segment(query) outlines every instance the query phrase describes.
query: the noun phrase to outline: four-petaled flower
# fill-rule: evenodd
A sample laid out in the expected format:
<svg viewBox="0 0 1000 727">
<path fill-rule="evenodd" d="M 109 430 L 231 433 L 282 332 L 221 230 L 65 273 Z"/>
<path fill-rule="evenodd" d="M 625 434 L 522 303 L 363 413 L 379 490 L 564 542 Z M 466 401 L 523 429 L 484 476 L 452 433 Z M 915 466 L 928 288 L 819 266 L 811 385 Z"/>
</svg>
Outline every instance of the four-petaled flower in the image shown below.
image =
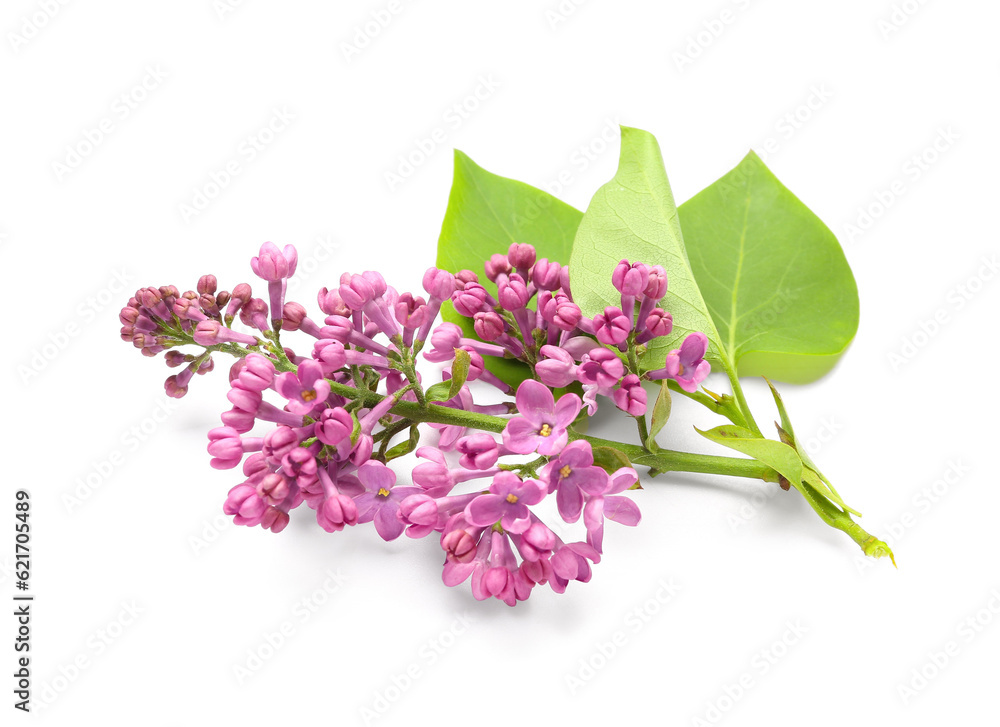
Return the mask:
<svg viewBox="0 0 1000 727">
<path fill-rule="evenodd" d="M 584 503 L 584 495 L 597 496 L 604 492 L 608 485 L 608 475 L 603 469 L 594 465 L 592 446 L 588 441 L 578 440 L 567 445 L 558 456 L 550 461 L 543 469 L 541 475 L 548 485 L 549 491 L 557 492 L 557 504 L 560 515 L 566 522 L 575 522 L 579 519 Z"/>
<path fill-rule="evenodd" d="M 495 475 L 488 494 L 479 495 L 466 506 L 465 514 L 470 524 L 482 527 L 499 523 L 507 531 L 513 533 L 522 533 L 531 526 L 530 512 L 527 506 L 538 504 L 548 493 L 534 480 L 521 480 L 514 472 L 502 471 Z"/>
<path fill-rule="evenodd" d="M 582 405 L 581 399 L 575 394 L 566 394 L 556 402 L 550 389 L 538 381 L 527 379 L 519 385 L 515 398 L 517 408 L 521 415 L 509 420 L 503 432 L 503 442 L 509 452 L 519 454 L 538 453 L 546 456 L 556 454 L 563 449 L 568 439 L 567 427 L 576 419 Z"/>
<path fill-rule="evenodd" d="M 395 487 L 396 473 L 380 461 L 370 460 L 357 469 L 357 478 L 365 488 L 365 492 L 353 498 L 358 512 L 357 523 L 374 522 L 375 529 L 382 538 L 387 541 L 393 540 L 401 535 L 405 527 L 404 523 L 400 521 L 397 514 L 400 508 L 400 502 L 408 496 L 423 492 L 419 487 Z"/>
<path fill-rule="evenodd" d="M 292 413 L 300 415 L 308 414 L 326 401 L 330 393 L 330 384 L 324 377 L 322 366 L 318 361 L 308 360 L 300 364 L 296 373 L 286 372 L 279 375 L 276 380 L 276 386 L 277 392 L 288 400 L 288 408 Z"/>
</svg>

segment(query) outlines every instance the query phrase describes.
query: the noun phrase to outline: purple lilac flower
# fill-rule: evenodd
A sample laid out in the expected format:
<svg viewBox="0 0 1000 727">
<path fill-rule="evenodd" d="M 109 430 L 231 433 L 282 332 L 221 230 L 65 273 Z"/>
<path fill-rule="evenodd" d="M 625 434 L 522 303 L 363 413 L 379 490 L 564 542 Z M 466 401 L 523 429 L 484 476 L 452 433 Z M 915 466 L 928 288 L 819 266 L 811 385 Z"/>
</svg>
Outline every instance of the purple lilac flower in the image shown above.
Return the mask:
<svg viewBox="0 0 1000 727">
<path fill-rule="evenodd" d="M 534 452 L 544 455 L 557 454 L 565 445 L 568 438 L 567 429 L 579 413 L 581 406 L 581 399 L 573 393 L 563 395 L 557 404 L 550 389 L 537 381 L 527 379 L 520 384 L 515 397 L 517 408 L 521 415 L 510 419 L 503 432 L 504 445 L 509 451 L 519 454 Z"/>
</svg>

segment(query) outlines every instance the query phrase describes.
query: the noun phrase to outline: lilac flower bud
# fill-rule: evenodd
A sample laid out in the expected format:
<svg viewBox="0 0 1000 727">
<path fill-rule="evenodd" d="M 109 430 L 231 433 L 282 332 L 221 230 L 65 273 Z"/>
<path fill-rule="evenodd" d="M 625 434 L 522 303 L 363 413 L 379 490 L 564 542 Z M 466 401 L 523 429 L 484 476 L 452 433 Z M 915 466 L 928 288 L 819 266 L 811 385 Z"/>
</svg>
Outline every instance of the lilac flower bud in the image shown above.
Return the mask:
<svg viewBox="0 0 1000 727">
<path fill-rule="evenodd" d="M 199 294 L 214 294 L 217 289 L 217 279 L 214 275 L 208 274 L 200 277 L 197 286 L 197 290 Z"/>
<path fill-rule="evenodd" d="M 268 305 L 261 298 L 252 298 L 242 307 L 239 313 L 240 320 L 246 325 L 257 329 L 263 331 L 268 329 Z"/>
<path fill-rule="evenodd" d="M 499 287 L 498 297 L 501 306 L 507 310 L 512 311 L 520 310 L 525 308 L 530 298 L 528 291 L 523 279 L 518 274 L 514 274 L 509 277 L 506 283 L 502 283 Z"/>
<path fill-rule="evenodd" d="M 167 351 L 163 356 L 168 367 L 173 368 L 189 363 L 194 360 L 192 356 L 183 354 L 177 351 Z"/>
<path fill-rule="evenodd" d="M 231 295 L 229 291 L 222 290 L 215 294 L 215 301 L 220 310 L 227 305 L 230 300 Z"/>
<path fill-rule="evenodd" d="M 461 455 L 459 462 L 462 467 L 471 470 L 486 470 L 495 464 L 499 455 L 499 445 L 492 435 L 484 432 L 462 437 L 456 444 L 456 449 Z"/>
<path fill-rule="evenodd" d="M 195 342 L 203 346 L 210 346 L 222 343 L 238 343 L 246 345 L 251 345 L 257 343 L 257 339 L 249 335 L 236 332 L 223 326 L 217 321 L 205 320 L 198 323 L 193 336 Z"/>
<path fill-rule="evenodd" d="M 201 294 L 197 303 L 205 314 L 211 317 L 218 318 L 220 315 L 220 310 L 219 305 L 215 296 L 211 294 Z"/>
<path fill-rule="evenodd" d="M 221 414 L 221 419 L 224 425 L 232 427 L 241 434 L 249 432 L 253 428 L 255 421 L 254 413 L 244 411 L 234 408 Z"/>
<path fill-rule="evenodd" d="M 648 281 L 643 293 L 646 297 L 657 301 L 663 298 L 667 291 L 668 281 L 666 273 L 664 269 L 661 265 L 648 266 Z"/>
<path fill-rule="evenodd" d="M 182 398 L 188 392 L 188 388 L 187 384 L 191 376 L 182 377 L 183 371 L 182 374 L 172 375 L 167 378 L 164 383 L 165 394 L 172 398 Z"/>
<path fill-rule="evenodd" d="M 526 278 L 530 269 L 534 264 L 536 259 L 536 250 L 532 245 L 525 243 L 512 243 L 508 250 L 507 257 L 511 265 L 519 271 Z"/>
<path fill-rule="evenodd" d="M 286 499 L 289 493 L 289 483 L 286 477 L 276 472 L 268 473 L 257 485 L 256 490 L 258 495 L 267 504 L 273 506 L 278 505 Z"/>
<path fill-rule="evenodd" d="M 289 331 L 295 331 L 300 328 L 307 315 L 306 309 L 301 304 L 289 301 L 284 304 L 282 312 L 282 329 Z"/>
<path fill-rule="evenodd" d="M 461 346 L 462 332 L 460 327 L 454 323 L 446 322 L 437 326 L 431 335 L 431 343 L 434 349 L 438 349 L 442 351 L 451 351 Z"/>
<path fill-rule="evenodd" d="M 320 363 L 323 369 L 324 373 L 331 373 L 340 369 L 346 365 L 347 359 L 344 344 L 337 340 L 324 338 L 319 340 L 314 344 L 313 353 L 313 358 Z"/>
<path fill-rule="evenodd" d="M 634 374 L 628 374 L 622 379 L 620 387 L 614 391 L 613 399 L 618 408 L 633 416 L 640 416 L 646 413 L 647 405 L 647 396 L 645 391 L 642 387 L 638 376 Z"/>
<path fill-rule="evenodd" d="M 550 262 L 547 258 L 542 258 L 536 262 L 531 272 L 531 279 L 537 289 L 541 290 L 550 291 L 556 290 L 560 287 L 561 273 L 562 266 L 556 262 Z"/>
<path fill-rule="evenodd" d="M 484 341 L 494 341 L 505 333 L 505 324 L 503 318 L 494 311 L 479 311 L 474 316 L 474 329 L 477 335 Z"/>
<path fill-rule="evenodd" d="M 432 298 L 441 301 L 449 299 L 456 288 L 456 277 L 449 272 L 431 266 L 424 274 L 422 281 L 423 288 Z"/>
<path fill-rule="evenodd" d="M 671 333 L 673 323 L 671 314 L 659 308 L 654 308 L 645 320 L 643 333 L 636 339 L 638 343 L 644 343 L 654 338 L 668 335 Z"/>
<path fill-rule="evenodd" d="M 375 297 L 374 289 L 370 282 L 361 275 L 351 275 L 349 283 L 340 285 L 339 292 L 340 296 L 347 305 L 354 310 L 361 310 L 371 300 Z"/>
<path fill-rule="evenodd" d="M 400 294 L 393 308 L 396 319 L 405 329 L 415 329 L 420 327 L 423 323 L 428 311 L 427 305 L 422 297 L 415 297 L 408 293 Z"/>
<path fill-rule="evenodd" d="M 317 302 L 322 312 L 327 316 L 332 315 L 347 317 L 351 316 L 351 309 L 343 300 L 340 296 L 338 291 L 332 291 L 324 287 L 318 291 Z"/>
<path fill-rule="evenodd" d="M 276 507 L 268 507 L 265 511 L 260 520 L 261 527 L 275 533 L 279 533 L 287 526 L 290 521 L 288 513 Z"/>
<path fill-rule="evenodd" d="M 477 274 L 473 271 L 465 269 L 460 271 L 455 275 L 456 283 L 456 290 L 470 283 L 478 283 L 479 279 Z"/>
<path fill-rule="evenodd" d="M 612 282 L 615 288 L 622 294 L 633 298 L 643 291 L 647 285 L 649 276 L 647 266 L 642 263 L 629 264 L 627 260 L 621 260 L 612 273 Z"/>
<path fill-rule="evenodd" d="M 465 530 L 459 528 L 443 533 L 440 541 L 442 549 L 446 550 L 447 558 L 454 562 L 463 563 L 468 563 L 475 559 L 477 548 L 477 544 L 474 538 Z"/>
<path fill-rule="evenodd" d="M 132 326 L 140 316 L 138 308 L 127 306 L 120 310 L 119 319 L 123 326 Z"/>
<path fill-rule="evenodd" d="M 240 387 L 252 391 L 263 391 L 270 387 L 274 380 L 275 370 L 273 363 L 261 354 L 251 353 L 243 361 L 244 365 L 237 377 Z"/>
<path fill-rule="evenodd" d="M 372 286 L 373 294 L 373 298 L 383 297 L 387 291 L 387 285 L 383 277 L 380 273 L 373 271 L 366 271 L 362 273 L 362 277 Z"/>
<path fill-rule="evenodd" d="M 208 318 L 198 305 L 197 301 L 182 297 L 173 304 L 173 313 L 179 318 L 183 320 L 203 321 Z"/>
<path fill-rule="evenodd" d="M 437 523 L 438 517 L 438 507 L 435 499 L 425 494 L 410 495 L 400 503 L 400 514 L 405 522 L 417 525 L 433 525 Z"/>
<path fill-rule="evenodd" d="M 543 383 L 550 387 L 558 388 L 567 386 L 577 379 L 577 366 L 572 356 L 562 348 L 552 345 L 545 345 L 539 351 L 545 359 L 537 363 L 535 369 L 536 373 Z"/>
<path fill-rule="evenodd" d="M 243 483 L 231 489 L 223 507 L 225 513 L 234 517 L 235 524 L 253 526 L 259 523 L 261 517 L 266 510 L 267 504 L 259 497 L 254 486 Z"/>
<path fill-rule="evenodd" d="M 336 459 L 343 462 L 350 455 L 353 445 L 351 438 L 354 426 L 354 421 L 349 413 L 340 407 L 326 409 L 322 412 L 316 424 L 315 434 L 319 441 L 336 449 Z"/>
<path fill-rule="evenodd" d="M 226 312 L 226 319 L 234 317 L 237 313 L 241 311 L 242 307 L 252 299 L 252 290 L 249 284 L 245 283 L 241 283 L 234 287 L 231 293 L 229 303 Z"/>
<path fill-rule="evenodd" d="M 512 268 L 507 256 L 500 254 L 493 254 L 485 263 L 484 267 L 487 278 L 493 282 L 497 282 L 498 278 L 502 276 L 506 277 L 510 273 Z"/>
<path fill-rule="evenodd" d="M 583 355 L 578 371 L 578 380 L 584 384 L 590 384 L 605 388 L 615 385 L 624 373 L 624 365 L 619 357 L 611 350 L 601 347 L 597 347 Z"/>
<path fill-rule="evenodd" d="M 282 252 L 273 242 L 265 242 L 260 249 L 259 255 L 251 258 L 251 268 L 256 275 L 269 282 L 279 282 L 288 278 L 294 274 L 297 263 L 297 253 L 294 246 L 287 245 Z"/>
<path fill-rule="evenodd" d="M 486 290 L 480 284 L 473 282 L 466 284 L 462 290 L 456 290 L 452 295 L 452 302 L 456 310 L 459 314 L 469 318 L 474 317 L 475 313 L 486 308 L 491 298 Z"/>
<path fill-rule="evenodd" d="M 233 427 L 224 426 L 212 429 L 208 433 L 209 444 L 208 452 L 213 458 L 210 463 L 213 468 L 222 470 L 235 468 L 242 459 L 244 451 L 239 434 Z"/>
<path fill-rule="evenodd" d="M 357 524 L 358 512 L 353 499 L 341 494 L 335 494 L 325 499 L 317 511 L 317 522 L 326 532 L 334 532 L 342 530 L 346 525 L 351 526 Z"/>
<path fill-rule="evenodd" d="M 262 454 L 269 461 L 277 465 L 281 463 L 282 459 L 299 445 L 299 436 L 291 427 L 279 425 L 265 435 L 263 443 Z"/>
<path fill-rule="evenodd" d="M 627 339 L 632 327 L 632 320 L 618 308 L 609 306 L 605 308 L 603 313 L 594 317 L 594 330 L 598 341 L 607 345 L 616 345 L 621 344 Z"/>
<path fill-rule="evenodd" d="M 539 295 L 538 305 L 539 311 L 544 320 L 564 331 L 572 331 L 579 325 L 582 315 L 581 309 L 566 296 L 560 293 L 554 294 L 547 291 Z"/>
</svg>

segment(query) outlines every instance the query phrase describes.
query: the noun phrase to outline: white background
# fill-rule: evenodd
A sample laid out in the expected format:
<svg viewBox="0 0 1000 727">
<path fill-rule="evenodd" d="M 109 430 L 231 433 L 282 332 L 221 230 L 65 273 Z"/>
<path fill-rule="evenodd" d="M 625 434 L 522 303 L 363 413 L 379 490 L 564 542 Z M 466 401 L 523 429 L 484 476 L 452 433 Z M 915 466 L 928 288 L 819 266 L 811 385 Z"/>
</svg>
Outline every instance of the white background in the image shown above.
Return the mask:
<svg viewBox="0 0 1000 727">
<path fill-rule="evenodd" d="M 995 389 L 988 374 L 996 359 L 997 280 L 985 261 L 996 256 L 998 15 L 994 2 L 906 2 L 901 16 L 890 2 L 659 2 L 506 3 L 388 2 L 52 2 L 9 0 L 3 7 L 0 225 L 7 349 L 4 439 L 10 463 L 0 507 L 4 599 L 12 594 L 13 491 L 26 486 L 32 495 L 33 678 L 45 725 L 140 722 L 146 725 L 319 721 L 376 724 L 481 723 L 832 724 L 848 719 L 877 724 L 985 723 L 996 685 L 1000 578 L 996 568 Z M 782 387 L 796 427 L 869 531 L 891 540 L 899 563 L 863 562 L 850 539 L 824 526 L 799 496 L 764 484 L 691 475 L 662 476 L 637 495 L 645 519 L 637 529 L 608 525 L 605 558 L 589 584 L 574 583 L 562 597 L 542 588 L 514 609 L 441 585 L 437 540 L 383 542 L 367 527 L 328 536 L 303 509 L 281 535 L 227 524 L 220 506 L 239 473 L 210 470 L 204 438 L 225 405 L 225 363 L 176 404 L 161 394 L 167 369 L 118 340 L 117 311 L 138 286 L 174 283 L 183 290 L 211 271 L 225 288 L 251 278 L 248 259 L 265 239 L 299 246 L 301 281 L 292 297 L 314 307 L 314 290 L 347 272 L 378 268 L 399 290 L 414 289 L 432 258 L 451 180 L 451 149 L 458 146 L 489 170 L 547 188 L 564 173 L 560 196 L 581 209 L 616 166 L 615 121 L 651 130 L 659 139 L 677 200 L 685 200 L 734 166 L 750 147 L 840 236 L 858 281 L 863 314 L 857 338 L 838 369 L 815 385 Z M 709 452 L 690 427 L 716 424 L 710 414 L 678 404 L 661 441 Z M 234 158 L 242 169 L 201 213 L 184 218 L 183 209 Z M 447 138 L 392 189 L 385 176 L 439 127 Z M 277 111 L 295 117 L 253 161 L 238 151 Z M 3 711 L 12 711 L 13 617 L 3 623 Z M 767 390 L 750 381 L 748 395 L 762 423 L 774 415 Z M 106 118 L 104 137 L 78 160 L 67 156 Z M 858 235 L 859 207 L 880 215 Z M 273 650 L 266 639 L 284 627 L 287 637 Z M 941 670 L 930 659 L 955 643 Z M 462 118 L 449 110 L 462 103 L 477 107 Z M 599 431 L 611 432 L 622 420 L 609 416 Z"/>
</svg>

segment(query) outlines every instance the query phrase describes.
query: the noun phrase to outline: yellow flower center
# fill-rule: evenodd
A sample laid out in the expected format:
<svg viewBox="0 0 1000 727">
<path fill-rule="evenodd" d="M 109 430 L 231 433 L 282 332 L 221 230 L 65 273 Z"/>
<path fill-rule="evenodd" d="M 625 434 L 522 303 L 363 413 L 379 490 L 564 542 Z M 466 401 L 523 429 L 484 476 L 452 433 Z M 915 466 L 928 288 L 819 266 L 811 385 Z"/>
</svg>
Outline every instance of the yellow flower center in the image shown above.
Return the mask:
<svg viewBox="0 0 1000 727">
<path fill-rule="evenodd" d="M 571 473 L 571 469 L 569 465 L 565 465 L 559 470 L 559 474 L 564 478 L 568 477 Z"/>
<path fill-rule="evenodd" d="M 508 503 L 513 504 L 517 503 L 518 499 L 517 495 L 512 494 L 508 494 L 505 499 Z"/>
<path fill-rule="evenodd" d="M 538 434 L 544 437 L 550 436 L 552 432 L 551 426 L 547 423 L 543 424 L 538 432 Z"/>
<path fill-rule="evenodd" d="M 386 488 L 380 488 L 377 494 L 379 496 L 384 497 L 388 497 L 390 493 Z"/>
<path fill-rule="evenodd" d="M 680 376 L 683 375 L 685 370 L 683 364 L 678 363 L 678 374 L 676 375 Z"/>
<path fill-rule="evenodd" d="M 317 394 L 315 390 L 304 390 L 301 395 L 302 400 L 306 402 L 311 402 L 317 398 Z"/>
</svg>

